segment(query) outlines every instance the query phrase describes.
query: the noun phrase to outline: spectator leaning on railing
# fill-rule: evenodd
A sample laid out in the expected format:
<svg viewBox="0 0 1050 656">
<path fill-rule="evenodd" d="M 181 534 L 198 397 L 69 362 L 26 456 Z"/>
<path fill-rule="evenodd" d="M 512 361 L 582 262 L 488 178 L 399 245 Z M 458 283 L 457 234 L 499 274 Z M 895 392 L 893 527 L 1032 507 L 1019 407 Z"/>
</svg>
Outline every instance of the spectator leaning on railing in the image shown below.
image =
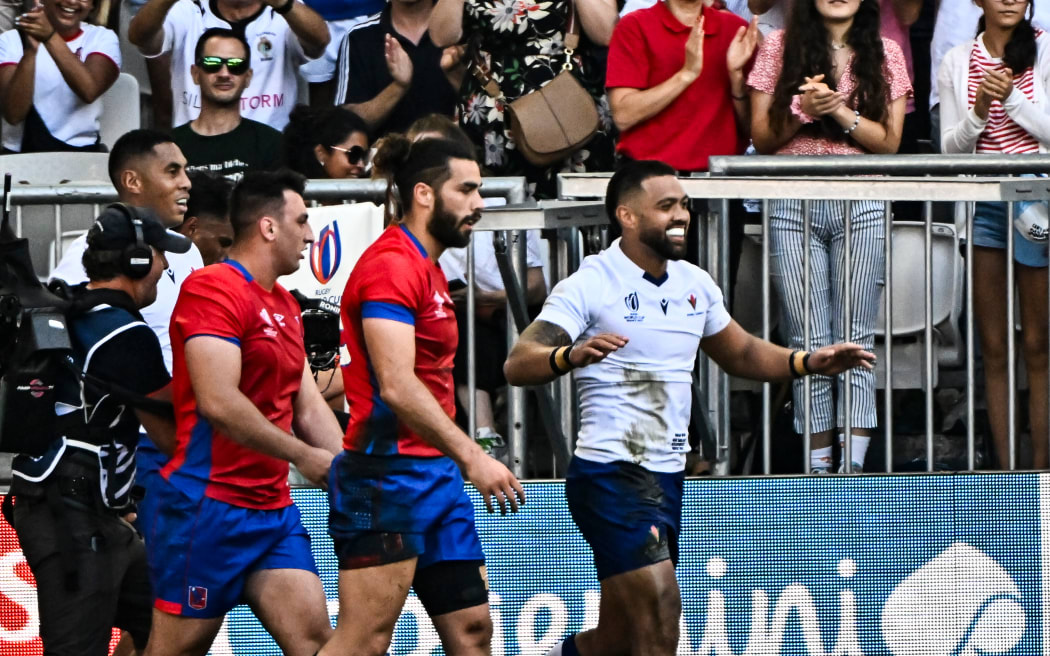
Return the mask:
<svg viewBox="0 0 1050 656">
<path fill-rule="evenodd" d="M 950 50 L 941 64 L 938 78 L 941 112 L 941 146 L 945 153 L 1046 153 L 1050 142 L 1050 120 L 1047 89 L 1050 85 L 1050 36 L 1032 26 L 1033 2 L 976 1 L 983 10 L 976 39 Z M 1006 331 L 1012 329 L 1014 318 L 1007 316 L 1006 289 L 1006 239 L 1014 239 L 1014 259 L 1022 329 L 1022 345 L 1029 385 L 1029 416 L 1035 468 L 1050 466 L 1047 448 L 1047 370 L 1048 364 L 1047 241 L 1031 242 L 1007 222 L 1006 203 L 977 202 L 973 220 L 973 270 L 975 319 L 980 337 L 985 376 L 988 414 L 1000 468 L 1009 467 Z"/>
<path fill-rule="evenodd" d="M 173 100 L 173 125 L 182 125 L 197 117 L 200 109 L 199 90 L 191 79 L 191 67 L 194 63 L 194 50 L 198 37 L 209 27 L 223 27 L 241 32 L 255 53 L 252 82 L 241 102 L 242 115 L 280 130 L 286 124 L 297 95 L 297 73 L 299 65 L 322 54 L 329 41 L 328 29 L 319 15 L 297 0 L 149 0 L 130 23 L 128 38 L 146 57 L 153 57 L 168 52 L 172 53 L 171 81 Z"/>
<path fill-rule="evenodd" d="M 752 90 L 752 136 L 757 151 L 770 154 L 848 154 L 896 152 L 901 137 L 906 101 L 912 92 L 903 55 L 894 41 L 879 36 L 879 7 L 875 0 L 796 0 L 786 30 L 771 33 L 762 46 L 747 83 Z M 813 201 L 809 218 L 803 216 L 799 200 L 779 200 L 770 203 L 773 278 L 776 284 L 793 348 L 804 348 L 803 335 L 808 320 L 814 349 L 847 338 L 871 350 L 884 270 L 884 210 L 881 201 L 852 202 L 852 262 L 844 262 L 845 201 Z M 843 380 L 837 380 L 839 411 L 833 407 L 831 377 L 813 377 L 811 470 L 827 473 L 831 465 L 833 431 L 844 426 Z M 877 425 L 874 372 L 857 370 L 852 376 L 852 456 L 854 472 L 861 468 L 873 428 Z M 851 266 L 852 325 L 843 336 L 844 269 Z M 803 251 L 811 252 L 811 316 L 804 315 Z M 804 388 L 800 380 L 794 384 L 795 431 L 803 431 Z M 809 243 L 803 241 L 803 221 L 810 220 L 812 229 Z"/>
<path fill-rule="evenodd" d="M 110 30 L 83 22 L 94 7 L 91 0 L 43 0 L 43 4 L 38 4 L 15 19 L 15 29 L 0 35 L 0 103 L 3 115 L 3 152 L 102 151 L 99 132 L 102 107 L 100 97 L 116 80 L 120 71 L 120 51 L 117 35 Z"/>
<path fill-rule="evenodd" d="M 201 111 L 197 118 L 174 129 L 172 133 L 174 140 L 186 157 L 189 170 L 206 170 L 237 181 L 246 171 L 273 169 L 279 164 L 281 133 L 269 126 L 242 116 L 241 101 L 244 90 L 250 84 L 252 77 L 250 49 L 242 34 L 225 28 L 210 28 L 198 39 L 191 76 L 200 89 Z"/>
</svg>

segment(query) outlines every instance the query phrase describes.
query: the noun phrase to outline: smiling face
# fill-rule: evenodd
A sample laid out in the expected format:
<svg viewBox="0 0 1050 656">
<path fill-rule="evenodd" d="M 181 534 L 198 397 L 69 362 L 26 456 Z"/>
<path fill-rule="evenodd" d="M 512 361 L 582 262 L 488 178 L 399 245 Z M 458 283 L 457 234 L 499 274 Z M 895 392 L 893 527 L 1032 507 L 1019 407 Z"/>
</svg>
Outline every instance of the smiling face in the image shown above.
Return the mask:
<svg viewBox="0 0 1050 656">
<path fill-rule="evenodd" d="M 239 76 L 230 72 L 228 65 L 222 65 L 217 72 L 211 73 L 206 72 L 194 64 L 191 71 L 194 82 L 200 86 L 202 98 L 213 105 L 226 106 L 238 104 L 244 91 L 250 84 L 253 74 L 250 69 Z M 202 57 L 216 57 L 224 59 L 235 58 L 246 59 L 248 54 L 244 49 L 244 45 L 236 39 L 217 36 L 208 39 L 203 48 Z"/>
<path fill-rule="evenodd" d="M 181 224 L 185 216 L 191 183 L 186 173 L 186 160 L 178 146 L 171 141 L 155 145 L 148 154 L 134 158 L 128 165 L 128 170 L 120 175 L 125 184 L 121 194 L 122 200 L 132 205 L 152 209 L 167 228 L 174 228 Z"/>
<path fill-rule="evenodd" d="M 369 145 L 368 136 L 361 132 L 353 132 L 341 142 L 336 144 L 330 144 L 324 150 L 322 165 L 327 176 L 332 179 L 360 178 L 365 177 Z M 352 159 L 357 161 L 351 163 Z"/>
<path fill-rule="evenodd" d="M 834 23 L 851 22 L 859 10 L 862 0 L 814 0 L 816 8 L 819 13 L 826 23 Z M 876 0 L 865 0 L 871 2 L 876 2 Z"/>
<path fill-rule="evenodd" d="M 641 186 L 641 190 L 628 197 L 621 207 L 626 207 L 630 215 L 621 219 L 625 240 L 636 240 L 665 260 L 678 260 L 685 256 L 687 249 L 686 237 L 690 221 L 688 207 L 689 199 L 676 176 L 666 175 L 646 179 Z"/>
<path fill-rule="evenodd" d="M 79 30 L 81 22 L 87 19 L 94 6 L 92 0 L 43 0 L 44 11 L 53 28 L 62 34 L 72 34 Z"/>
<path fill-rule="evenodd" d="M 1007 0 L 975 0 L 977 6 L 983 10 L 986 24 L 986 28 L 997 28 L 1001 30 L 1009 31 L 1016 27 L 1025 17 L 1030 5 L 1027 1 Z"/>
</svg>

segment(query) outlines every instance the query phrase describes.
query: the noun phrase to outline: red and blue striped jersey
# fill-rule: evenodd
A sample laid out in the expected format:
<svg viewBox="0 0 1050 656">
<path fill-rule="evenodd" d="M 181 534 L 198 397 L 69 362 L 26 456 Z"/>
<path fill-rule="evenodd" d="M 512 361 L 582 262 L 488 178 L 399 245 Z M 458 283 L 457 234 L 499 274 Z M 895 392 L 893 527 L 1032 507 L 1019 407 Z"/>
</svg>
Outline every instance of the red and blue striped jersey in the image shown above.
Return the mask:
<svg viewBox="0 0 1050 656">
<path fill-rule="evenodd" d="M 294 401 L 299 391 L 305 364 L 300 308 L 294 298 L 277 283 L 270 292 L 261 287 L 239 263 L 229 260 L 194 272 L 185 280 L 173 313 L 170 329 L 173 352 L 173 400 L 176 416 L 176 449 L 173 457 L 161 472 L 164 478 L 193 498 L 203 495 L 240 507 L 263 509 L 281 508 L 292 504 L 287 481 L 288 463 L 244 446 L 227 437 L 200 414 L 184 358 L 186 341 L 201 336 L 216 337 L 238 345 L 242 354 L 239 389 L 272 424 L 291 434 Z"/>
<path fill-rule="evenodd" d="M 450 417 L 455 413 L 454 388 L 452 372 L 458 334 L 454 305 L 449 295 L 447 280 L 438 265 L 430 259 L 420 242 L 403 226 L 391 226 L 364 252 L 352 271 L 342 298 L 341 310 L 343 327 L 344 357 L 349 356 L 342 369 L 351 418 L 344 441 L 344 449 L 377 455 L 442 456 L 441 452 L 401 422 L 380 397 L 378 384 L 368 354 L 362 330 L 362 320 L 366 318 L 388 319 L 413 325 L 415 330 L 415 373 Z"/>
</svg>

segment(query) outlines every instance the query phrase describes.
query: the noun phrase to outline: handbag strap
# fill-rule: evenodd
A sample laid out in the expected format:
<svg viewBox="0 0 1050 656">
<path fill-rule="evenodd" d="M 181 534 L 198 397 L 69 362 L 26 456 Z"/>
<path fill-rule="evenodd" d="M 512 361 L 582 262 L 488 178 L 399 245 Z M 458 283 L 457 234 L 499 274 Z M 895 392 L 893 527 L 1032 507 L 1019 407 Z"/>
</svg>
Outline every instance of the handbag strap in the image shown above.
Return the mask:
<svg viewBox="0 0 1050 656">
<path fill-rule="evenodd" d="M 580 31 L 575 4 L 575 0 L 568 0 L 568 10 L 564 41 L 564 48 L 565 60 L 560 67 L 562 71 L 573 71 L 572 57 L 580 41 Z M 493 78 L 480 52 L 480 47 L 472 47 L 474 64 L 472 73 L 487 94 L 497 100 L 505 100 L 498 84 Z"/>
</svg>

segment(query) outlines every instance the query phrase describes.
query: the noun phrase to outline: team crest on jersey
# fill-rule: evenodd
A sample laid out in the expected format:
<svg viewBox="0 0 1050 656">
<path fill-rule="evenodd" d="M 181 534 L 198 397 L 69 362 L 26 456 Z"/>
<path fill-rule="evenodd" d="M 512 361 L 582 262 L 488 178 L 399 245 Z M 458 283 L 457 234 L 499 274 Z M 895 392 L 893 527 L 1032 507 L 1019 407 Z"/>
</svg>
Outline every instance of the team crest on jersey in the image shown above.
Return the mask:
<svg viewBox="0 0 1050 656">
<path fill-rule="evenodd" d="M 192 609 L 201 610 L 207 607 L 207 603 L 208 591 L 206 587 L 198 586 L 188 586 L 188 604 Z"/>
<path fill-rule="evenodd" d="M 268 61 L 273 60 L 273 43 L 265 36 L 260 36 L 256 46 L 258 52 L 262 61 Z"/>
<path fill-rule="evenodd" d="M 690 294 L 688 301 L 693 309 L 695 310 L 696 306 L 696 297 L 694 294 Z"/>
<path fill-rule="evenodd" d="M 332 279 L 338 270 L 341 262 L 341 243 L 337 221 L 333 221 L 321 230 L 317 239 L 310 248 L 310 264 L 312 273 L 321 284 L 326 284 Z"/>
</svg>

